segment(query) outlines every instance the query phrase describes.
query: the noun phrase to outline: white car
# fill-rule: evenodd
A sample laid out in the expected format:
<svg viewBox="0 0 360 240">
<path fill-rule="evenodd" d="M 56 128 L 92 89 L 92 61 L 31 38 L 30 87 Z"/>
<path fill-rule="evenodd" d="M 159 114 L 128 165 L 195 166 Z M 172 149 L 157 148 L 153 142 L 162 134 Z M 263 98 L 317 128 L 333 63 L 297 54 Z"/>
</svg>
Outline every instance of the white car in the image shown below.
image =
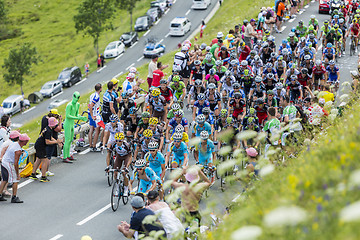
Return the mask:
<svg viewBox="0 0 360 240">
<path fill-rule="evenodd" d="M 191 8 L 196 10 L 196 9 L 200 10 L 204 10 L 208 8 L 207 7 L 211 4 L 211 0 L 193 0 L 193 4 Z"/>
<path fill-rule="evenodd" d="M 112 58 L 116 57 L 125 51 L 125 46 L 123 42 L 119 41 L 115 41 L 110 43 L 109 43 L 104 52 L 104 57 L 107 58 Z"/>
</svg>

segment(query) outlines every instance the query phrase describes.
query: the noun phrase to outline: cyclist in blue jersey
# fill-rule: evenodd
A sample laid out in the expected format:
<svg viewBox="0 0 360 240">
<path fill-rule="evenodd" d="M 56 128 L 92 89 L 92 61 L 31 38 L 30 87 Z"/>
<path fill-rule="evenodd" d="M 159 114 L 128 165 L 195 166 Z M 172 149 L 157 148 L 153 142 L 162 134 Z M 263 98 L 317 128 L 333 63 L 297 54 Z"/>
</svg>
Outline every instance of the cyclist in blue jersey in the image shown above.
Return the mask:
<svg viewBox="0 0 360 240">
<path fill-rule="evenodd" d="M 205 121 L 211 125 L 211 132 L 214 133 L 215 126 L 213 125 L 215 125 L 215 121 L 213 116 L 209 113 L 211 113 L 210 108 L 207 107 L 203 109 L 203 114 L 205 117 Z"/>
<path fill-rule="evenodd" d="M 137 190 L 138 194 L 139 192 L 147 194 L 151 191 L 155 189 L 157 185 L 157 181 L 160 181 L 160 179 L 156 174 L 150 167 L 146 167 L 146 161 L 142 159 L 140 159 L 136 161 L 134 165 L 136 169 L 135 168 L 134 174 L 129 178 L 131 178 L 129 186 L 129 189 L 132 194 L 134 193 L 133 190 L 132 184 L 136 178 L 139 182 L 139 185 Z"/>
<path fill-rule="evenodd" d="M 183 126 L 186 133 L 188 133 L 188 122 L 186 118 L 184 116 L 183 118 L 184 112 L 181 110 L 179 110 L 174 113 L 174 117 L 170 120 L 168 126 L 166 130 L 166 142 L 169 142 L 170 137 L 174 132 L 177 125 L 181 125 Z M 171 135 L 170 133 L 171 130 Z"/>
<path fill-rule="evenodd" d="M 196 159 L 195 157 L 196 163 L 201 165 L 206 166 L 212 171 L 213 171 L 213 158 L 215 161 L 215 147 L 214 142 L 207 138 L 209 138 L 209 133 L 206 131 L 202 131 L 200 134 L 201 142 L 196 145 L 196 149 L 198 153 Z M 214 180 L 214 176 L 211 180 L 212 183 Z"/>
<path fill-rule="evenodd" d="M 197 97 L 198 100 L 194 103 L 193 112 L 193 119 L 195 119 L 195 116 L 201 114 L 202 114 L 202 109 L 205 107 L 210 107 L 210 104 L 208 100 L 206 100 L 206 97 L 204 93 L 199 93 Z"/>
<path fill-rule="evenodd" d="M 322 56 L 321 61 L 323 61 L 327 62 L 331 60 L 335 60 L 335 48 L 334 48 L 332 43 L 327 43 L 326 47 L 323 51 L 323 52 Z"/>
<path fill-rule="evenodd" d="M 161 180 L 162 182 L 164 181 L 165 173 L 165 159 L 162 153 L 158 151 L 158 143 L 155 141 L 151 141 L 148 145 L 149 152 L 146 154 L 144 158 L 147 163 L 149 163 L 149 167 L 152 169 Z"/>
<path fill-rule="evenodd" d="M 211 125 L 205 121 L 205 116 L 202 114 L 201 114 L 196 117 L 196 122 L 193 129 L 192 130 L 192 137 L 200 137 L 200 133 L 203 131 L 207 131 L 211 136 L 212 132 Z"/>
<path fill-rule="evenodd" d="M 180 166 L 180 165 L 184 167 L 187 166 L 188 162 L 188 149 L 186 144 L 182 141 L 183 135 L 183 134 L 179 132 L 175 132 L 172 137 L 175 140 L 170 144 L 166 154 L 166 158 L 165 161 L 167 166 L 170 159 L 171 154 L 172 154 L 171 163 L 171 168 L 176 168 Z"/>
<path fill-rule="evenodd" d="M 339 68 L 334 64 L 336 63 L 332 60 L 331 60 L 326 68 L 325 80 L 326 82 L 331 84 L 335 84 L 335 90 L 337 90 L 339 82 L 339 73 L 340 75 Z"/>
</svg>

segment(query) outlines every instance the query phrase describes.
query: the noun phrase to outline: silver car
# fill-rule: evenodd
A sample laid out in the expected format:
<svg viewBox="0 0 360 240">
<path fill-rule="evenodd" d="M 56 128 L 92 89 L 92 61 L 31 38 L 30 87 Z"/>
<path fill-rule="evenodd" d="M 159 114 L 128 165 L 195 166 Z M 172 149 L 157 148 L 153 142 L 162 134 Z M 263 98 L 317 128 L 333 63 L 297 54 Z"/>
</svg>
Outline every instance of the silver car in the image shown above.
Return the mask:
<svg viewBox="0 0 360 240">
<path fill-rule="evenodd" d="M 62 87 L 62 83 L 58 80 L 53 80 L 55 81 L 50 81 L 44 84 L 41 89 L 40 92 L 44 97 L 51 97 L 58 93 L 62 92 L 63 88 Z"/>
</svg>

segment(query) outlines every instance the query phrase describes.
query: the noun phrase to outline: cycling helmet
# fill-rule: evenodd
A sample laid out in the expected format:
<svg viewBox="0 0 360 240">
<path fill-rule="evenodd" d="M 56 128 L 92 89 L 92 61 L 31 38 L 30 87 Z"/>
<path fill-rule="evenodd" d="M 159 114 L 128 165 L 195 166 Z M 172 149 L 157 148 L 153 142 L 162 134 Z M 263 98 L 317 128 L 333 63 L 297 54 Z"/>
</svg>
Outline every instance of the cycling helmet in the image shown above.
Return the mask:
<svg viewBox="0 0 360 240">
<path fill-rule="evenodd" d="M 309 36 L 310 39 L 315 39 L 315 35 L 312 33 L 310 33 Z"/>
<path fill-rule="evenodd" d="M 235 52 L 231 52 L 230 55 L 231 60 L 232 59 L 236 59 L 237 57 L 237 53 Z"/>
<path fill-rule="evenodd" d="M 295 37 L 295 33 L 294 32 L 290 32 L 289 35 L 290 39 L 292 37 Z"/>
<path fill-rule="evenodd" d="M 134 165 L 136 169 L 137 168 L 142 168 L 146 166 L 146 161 L 143 159 L 138 159 L 140 160 L 136 160 Z"/>
<path fill-rule="evenodd" d="M 148 145 L 148 149 L 150 150 L 154 150 L 158 148 L 158 143 L 155 141 L 150 141 Z"/>
<path fill-rule="evenodd" d="M 272 42 L 276 39 L 275 38 L 274 36 L 270 36 L 266 39 L 270 42 Z"/>
<path fill-rule="evenodd" d="M 118 116 L 116 114 L 112 114 L 109 118 L 109 119 L 111 122 L 118 121 Z"/>
<path fill-rule="evenodd" d="M 318 66 L 322 65 L 322 61 L 320 60 L 316 60 L 315 65 Z"/>
<path fill-rule="evenodd" d="M 202 84 L 202 80 L 198 79 L 196 79 L 194 83 L 195 83 L 195 86 L 201 86 Z"/>
<path fill-rule="evenodd" d="M 296 81 L 297 80 L 297 76 L 295 75 L 291 75 L 290 77 L 291 81 Z"/>
<path fill-rule="evenodd" d="M 199 60 L 195 60 L 194 63 L 195 66 L 200 66 L 201 65 L 201 61 Z"/>
<path fill-rule="evenodd" d="M 221 66 L 222 65 L 222 61 L 220 60 L 216 60 L 215 63 L 216 66 Z"/>
<path fill-rule="evenodd" d="M 255 63 L 256 62 L 259 62 L 260 58 L 257 54 L 254 58 Z"/>
<path fill-rule="evenodd" d="M 335 65 L 335 64 L 334 60 L 330 60 L 329 63 L 331 65 Z"/>
<path fill-rule="evenodd" d="M 129 96 L 128 95 L 127 91 L 123 91 L 121 94 L 121 96 L 124 100 L 125 99 Z"/>
<path fill-rule="evenodd" d="M 173 137 L 174 140 L 181 140 L 183 137 L 183 133 L 181 132 L 182 133 L 178 132 L 175 132 L 172 137 Z"/>
<path fill-rule="evenodd" d="M 125 137 L 124 133 L 120 132 L 117 132 L 115 135 L 115 140 L 119 141 L 117 140 L 123 140 Z"/>
<path fill-rule="evenodd" d="M 206 43 L 202 43 L 200 46 L 200 49 L 203 49 L 201 50 L 206 49 L 207 45 Z"/>
<path fill-rule="evenodd" d="M 334 24 L 334 26 L 333 26 L 335 29 L 336 31 L 339 27 L 339 25 L 338 24 Z"/>
<path fill-rule="evenodd" d="M 173 75 L 172 81 L 175 82 L 179 82 L 180 80 L 180 76 L 178 75 L 174 76 Z"/>
<path fill-rule="evenodd" d="M 180 124 L 178 124 L 175 128 L 175 133 L 181 133 L 181 135 L 184 131 L 184 127 Z"/>
<path fill-rule="evenodd" d="M 237 82 L 233 84 L 233 88 L 236 89 L 240 89 L 240 84 Z"/>
<path fill-rule="evenodd" d="M 272 63 L 268 62 L 270 63 L 266 63 L 265 67 L 268 68 L 272 68 Z"/>
<path fill-rule="evenodd" d="M 178 117 L 183 117 L 184 113 L 183 110 L 180 109 L 175 112 L 174 113 L 175 116 Z"/>
<path fill-rule="evenodd" d="M 300 24 L 298 25 L 302 25 L 303 23 L 303 21 L 301 19 L 298 23 Z"/>
<path fill-rule="evenodd" d="M 209 134 L 208 131 L 202 131 L 200 134 L 200 138 L 203 140 L 207 140 L 209 138 Z"/>
<path fill-rule="evenodd" d="M 302 74 L 307 74 L 308 73 L 308 69 L 306 68 L 302 68 L 301 71 Z"/>
<path fill-rule="evenodd" d="M 167 84 L 167 80 L 165 79 L 161 79 L 160 82 L 160 84 Z"/>
<path fill-rule="evenodd" d="M 326 47 L 328 48 L 332 48 L 333 45 L 331 43 L 327 43 Z"/>
<path fill-rule="evenodd" d="M 196 118 L 196 122 L 200 124 L 204 123 L 205 121 L 205 116 L 202 114 L 198 115 Z"/>
<path fill-rule="evenodd" d="M 245 46 L 245 42 L 241 42 L 240 45 L 240 47 L 244 47 Z"/>
<path fill-rule="evenodd" d="M 211 60 L 213 57 L 214 56 L 210 53 L 208 53 L 205 55 L 205 59 L 208 61 L 212 61 Z"/>
<path fill-rule="evenodd" d="M 207 87 L 209 88 L 207 89 L 216 89 L 216 87 L 215 83 L 209 83 Z"/>
<path fill-rule="evenodd" d="M 228 112 L 227 109 L 222 109 L 220 112 L 220 117 L 226 117 Z"/>
<path fill-rule="evenodd" d="M 304 60 L 310 60 L 311 58 L 311 56 L 307 54 L 307 55 L 304 56 Z"/>
<path fill-rule="evenodd" d="M 180 104 L 176 103 L 173 103 L 171 107 L 171 109 L 175 111 L 180 109 L 181 108 Z"/>
<path fill-rule="evenodd" d="M 296 27 L 292 27 L 291 32 L 295 32 L 294 33 L 296 32 Z"/>
<path fill-rule="evenodd" d="M 307 41 L 306 40 L 306 38 L 305 37 L 301 37 L 300 41 L 303 42 Z"/>
<path fill-rule="evenodd" d="M 241 97 L 242 97 L 240 92 L 235 92 L 234 95 L 233 95 L 235 99 L 241 99 Z"/>
<path fill-rule="evenodd" d="M 249 69 L 245 69 L 244 72 L 244 76 L 250 76 L 250 72 Z"/>
<path fill-rule="evenodd" d="M 227 70 L 224 75 L 226 78 L 231 77 L 232 74 L 231 71 Z"/>
<path fill-rule="evenodd" d="M 309 52 L 310 50 L 308 46 L 306 46 L 303 48 L 304 52 Z"/>
<path fill-rule="evenodd" d="M 255 82 L 260 83 L 258 82 L 262 82 L 262 78 L 260 76 L 256 76 L 255 78 Z"/>
<path fill-rule="evenodd" d="M 181 72 L 181 67 L 178 65 L 174 65 L 173 68 L 172 72 L 174 73 L 178 73 Z"/>
<path fill-rule="evenodd" d="M 262 48 L 266 48 L 270 46 L 269 45 L 267 42 L 265 42 L 262 44 Z"/>
<path fill-rule="evenodd" d="M 326 19 L 324 22 L 324 25 L 328 25 L 329 23 L 328 19 L 327 21 Z"/>
<path fill-rule="evenodd" d="M 254 56 L 255 54 L 256 56 L 256 51 L 255 50 L 251 50 L 250 53 L 250 55 Z"/>
<path fill-rule="evenodd" d="M 158 124 L 159 121 L 158 120 L 156 117 L 151 117 L 149 120 L 149 124 L 154 125 Z"/>
<path fill-rule="evenodd" d="M 255 115 L 256 111 L 254 108 L 249 108 L 249 115 L 251 115 L 251 116 Z"/>
<path fill-rule="evenodd" d="M 210 113 L 210 108 L 209 107 L 205 107 L 202 109 L 202 113 L 205 115 L 209 115 Z"/>
<path fill-rule="evenodd" d="M 204 93 L 200 93 L 199 95 L 198 93 L 197 99 L 200 100 L 205 100 L 205 94 Z"/>
<path fill-rule="evenodd" d="M 315 19 L 315 15 L 311 15 L 310 18 L 311 19 Z"/>
<path fill-rule="evenodd" d="M 222 51 L 226 51 L 227 49 L 227 47 L 223 45 L 224 46 L 221 46 L 220 50 Z"/>
<path fill-rule="evenodd" d="M 278 55 L 274 52 L 273 51 L 270 55 L 271 58 L 276 58 L 277 56 Z"/>
<path fill-rule="evenodd" d="M 282 44 L 287 44 L 289 42 L 285 39 L 283 39 L 282 42 Z"/>
<path fill-rule="evenodd" d="M 238 60 L 237 59 L 233 59 L 232 61 L 231 59 L 230 65 L 232 65 L 233 66 L 238 64 Z"/>
<path fill-rule="evenodd" d="M 266 77 L 269 79 L 274 79 L 274 77 L 275 77 L 273 73 L 267 73 Z"/>
<path fill-rule="evenodd" d="M 270 34 L 270 32 L 267 28 L 264 33 L 265 33 L 266 36 L 269 36 Z"/>
<path fill-rule="evenodd" d="M 136 74 L 137 73 L 137 69 L 135 67 L 131 67 L 129 70 L 129 73 L 133 73 Z"/>
<path fill-rule="evenodd" d="M 234 119 L 231 117 L 227 117 L 226 122 L 229 126 L 230 125 L 234 123 Z"/>
<path fill-rule="evenodd" d="M 136 108 L 134 106 L 129 109 L 129 114 L 135 114 L 136 112 Z"/>
<path fill-rule="evenodd" d="M 330 33 L 331 33 L 335 34 L 335 30 L 336 29 L 332 28 L 330 29 Z"/>
<path fill-rule="evenodd" d="M 274 95 L 274 94 L 273 90 L 268 90 L 267 93 L 267 95 Z"/>
<path fill-rule="evenodd" d="M 357 20 L 355 19 L 352 20 L 353 23 L 357 23 Z"/>
<path fill-rule="evenodd" d="M 276 83 L 275 87 L 277 88 L 275 89 L 281 90 L 283 88 L 283 84 L 279 82 L 277 83 Z"/>
<path fill-rule="evenodd" d="M 152 90 L 151 93 L 152 96 L 155 97 L 159 96 L 161 93 L 160 89 L 156 88 Z"/>
<path fill-rule="evenodd" d="M 258 105 L 263 104 L 264 104 L 264 99 L 262 98 L 258 98 L 256 101 L 256 102 Z"/>
<path fill-rule="evenodd" d="M 141 115 L 142 118 L 149 118 L 150 117 L 150 113 L 146 111 L 144 111 Z"/>
<path fill-rule="evenodd" d="M 336 19 L 337 18 L 339 18 L 339 15 L 334 15 L 333 17 Z"/>
<path fill-rule="evenodd" d="M 244 60 L 242 60 L 241 63 L 242 66 L 244 67 L 248 65 L 248 61 Z"/>
<path fill-rule="evenodd" d="M 249 117 L 247 120 L 247 122 L 250 126 L 250 124 L 254 124 L 255 122 L 254 118 L 253 117 Z"/>
<path fill-rule="evenodd" d="M 153 135 L 153 131 L 150 129 L 146 129 L 145 131 L 144 129 L 143 135 L 144 137 L 151 138 Z"/>
<path fill-rule="evenodd" d="M 216 74 L 216 70 L 212 68 L 209 70 L 209 74 L 211 75 L 215 75 Z"/>
</svg>

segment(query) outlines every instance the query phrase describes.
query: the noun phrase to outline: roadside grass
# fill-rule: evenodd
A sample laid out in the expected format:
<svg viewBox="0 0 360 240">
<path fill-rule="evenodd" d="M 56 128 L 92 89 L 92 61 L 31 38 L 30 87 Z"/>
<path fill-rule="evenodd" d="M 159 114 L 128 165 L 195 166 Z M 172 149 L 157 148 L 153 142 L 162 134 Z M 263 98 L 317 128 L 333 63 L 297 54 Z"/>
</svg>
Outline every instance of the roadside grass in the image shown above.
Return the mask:
<svg viewBox="0 0 360 240">
<path fill-rule="evenodd" d="M 24 83 L 24 90 L 26 98 L 31 93 L 39 90 L 44 83 L 51 80 L 57 79 L 58 75 L 65 67 L 74 66 L 78 66 L 84 74 L 84 66 L 87 61 L 90 65 L 90 72 L 96 70 L 97 66 L 96 61 L 97 57 L 92 38 L 88 36 L 83 36 L 82 31 L 77 34 L 74 26 L 73 17 L 77 12 L 77 8 L 81 1 L 71 0 L 18 0 L 16 1 L 9 1 L 8 10 L 9 10 L 8 17 L 12 25 L 20 28 L 24 34 L 16 38 L 4 40 L 0 42 L 0 50 L 1 54 L 0 63 L 1 67 L 4 62 L 4 58 L 7 58 L 10 49 L 21 46 L 24 42 L 29 42 L 37 48 L 39 56 L 42 58 L 42 62 L 32 67 L 33 76 L 26 76 L 28 81 Z M 130 21 L 128 13 L 122 10 L 118 10 L 112 20 L 114 29 L 104 32 L 99 41 L 99 53 L 103 52 L 107 44 L 112 41 L 118 40 L 122 33 L 130 30 Z M 3 80 L 3 69 L 0 75 L 0 83 L 3 87 L 0 93 L 0 101 L 13 94 L 20 94 L 20 85 L 10 86 Z M 133 22 L 138 17 L 145 14 L 150 5 L 151 0 L 142 0 L 137 3 L 133 15 Z M 143 36 L 142 32 L 139 36 Z"/>
</svg>

